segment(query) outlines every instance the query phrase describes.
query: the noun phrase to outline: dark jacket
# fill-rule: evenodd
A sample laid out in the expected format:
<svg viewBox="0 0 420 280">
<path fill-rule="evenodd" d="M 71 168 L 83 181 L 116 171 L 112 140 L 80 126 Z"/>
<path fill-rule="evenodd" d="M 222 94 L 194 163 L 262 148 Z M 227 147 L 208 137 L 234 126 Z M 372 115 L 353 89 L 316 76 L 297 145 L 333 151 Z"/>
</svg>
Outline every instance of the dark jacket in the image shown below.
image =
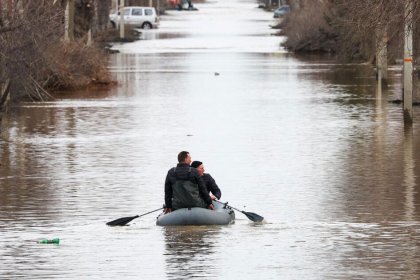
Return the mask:
<svg viewBox="0 0 420 280">
<path fill-rule="evenodd" d="M 204 173 L 202 177 L 201 177 L 208 191 L 210 192 L 219 199 L 221 198 L 221 192 L 218 186 L 213 178 L 210 174 L 206 173 Z"/>
<path fill-rule="evenodd" d="M 206 204 L 208 205 L 212 204 L 212 201 L 207 190 L 207 189 L 199 175 L 196 169 L 191 167 L 187 164 L 179 163 L 176 168 L 172 168 L 168 171 L 165 182 L 165 207 L 169 208 L 173 208 L 172 205 L 173 191 L 173 187 L 177 181 L 184 180 L 189 181 L 193 183 L 198 185 L 199 194 Z"/>
</svg>

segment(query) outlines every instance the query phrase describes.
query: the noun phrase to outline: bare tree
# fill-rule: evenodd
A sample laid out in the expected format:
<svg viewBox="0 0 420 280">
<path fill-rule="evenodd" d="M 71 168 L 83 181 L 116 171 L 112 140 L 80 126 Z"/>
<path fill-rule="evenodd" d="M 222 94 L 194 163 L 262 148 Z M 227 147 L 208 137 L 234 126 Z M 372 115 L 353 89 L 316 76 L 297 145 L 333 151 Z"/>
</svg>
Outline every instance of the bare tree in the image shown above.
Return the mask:
<svg viewBox="0 0 420 280">
<path fill-rule="evenodd" d="M 85 40 L 66 43 L 62 40 L 64 33 L 64 7 L 66 1 L 40 0 L 36 1 L 26 0 L 9 0 L 0 2 L 0 84 L 10 80 L 11 101 L 26 98 L 33 100 L 40 100 L 50 97 L 45 89 L 60 88 L 68 88 L 84 86 L 94 81 L 100 81 L 109 82 L 109 76 L 106 69 L 107 58 L 101 51 L 94 47 L 87 47 Z M 79 24 L 80 38 L 85 35 L 84 26 L 92 27 L 96 7 L 93 0 L 78 1 L 79 9 L 85 9 L 85 13 L 80 12 L 83 24 Z M 95 23 L 103 29 L 105 24 L 104 14 L 109 13 L 103 10 Z"/>
<path fill-rule="evenodd" d="M 112 0 L 95 0 L 94 2 L 95 10 L 94 29 L 95 33 L 102 31 L 107 29 L 110 23 L 109 22 L 109 15 L 111 8 Z"/>
<path fill-rule="evenodd" d="M 288 38 L 285 46 L 295 51 L 328 51 L 335 52 L 344 58 L 374 61 L 377 45 L 376 36 L 385 32 L 387 35 L 390 53 L 390 58 L 401 57 L 402 52 L 404 13 L 404 4 L 406 0 L 351 0 L 291 0 L 291 5 L 300 8 L 295 8 L 284 31 Z M 419 42 L 420 0 L 413 0 L 413 8 L 415 36 L 415 41 Z M 418 57 L 419 53 L 414 54 Z"/>
<path fill-rule="evenodd" d="M 59 40 L 62 35 L 63 25 L 62 21 L 63 15 L 63 11 L 59 5 L 54 5 L 52 1 L 9 0 L 7 3 L 0 6 L 0 68 L 2 69 L 0 73 L 0 81 L 3 82 L 7 80 L 11 80 L 11 91 L 15 93 L 12 97 L 18 99 L 23 95 L 29 96 L 32 99 L 43 99 L 47 95 L 44 86 L 48 81 L 48 75 L 45 75 L 47 70 L 45 66 L 45 53 L 49 48 L 50 44 Z"/>
</svg>

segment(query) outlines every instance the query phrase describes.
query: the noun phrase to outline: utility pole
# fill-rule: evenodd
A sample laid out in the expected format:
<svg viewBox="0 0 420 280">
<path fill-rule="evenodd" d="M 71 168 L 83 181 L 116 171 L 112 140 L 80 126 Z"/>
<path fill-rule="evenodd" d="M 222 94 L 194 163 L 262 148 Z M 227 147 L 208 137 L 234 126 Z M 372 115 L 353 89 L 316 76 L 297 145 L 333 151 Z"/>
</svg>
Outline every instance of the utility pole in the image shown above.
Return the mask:
<svg viewBox="0 0 420 280">
<path fill-rule="evenodd" d="M 120 18 L 119 22 L 120 32 L 120 38 L 124 38 L 125 36 L 124 16 L 124 10 L 125 0 L 120 0 L 121 3 L 120 4 L 118 7 L 119 7 L 119 12 Z"/>
<path fill-rule="evenodd" d="M 68 42 L 69 41 L 73 41 L 74 39 L 74 22 L 75 4 L 75 0 L 67 0 L 66 4 L 65 15 L 65 31 L 64 40 Z"/>
<path fill-rule="evenodd" d="M 403 82 L 404 94 L 403 92 L 404 123 L 413 123 L 413 112 L 412 108 L 413 96 L 413 43 L 412 39 L 413 35 L 413 20 L 412 22 L 413 14 L 413 5 L 412 0 L 406 0 L 405 5 L 405 11 L 404 34 L 404 62 L 403 75 L 404 77 Z"/>
</svg>

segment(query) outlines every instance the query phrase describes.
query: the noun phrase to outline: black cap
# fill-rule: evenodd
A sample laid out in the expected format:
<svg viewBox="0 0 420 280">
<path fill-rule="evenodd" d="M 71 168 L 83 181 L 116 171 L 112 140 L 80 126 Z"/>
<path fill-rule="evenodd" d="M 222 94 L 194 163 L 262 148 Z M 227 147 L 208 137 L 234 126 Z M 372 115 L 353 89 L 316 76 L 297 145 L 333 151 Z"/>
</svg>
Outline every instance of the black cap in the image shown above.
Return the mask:
<svg viewBox="0 0 420 280">
<path fill-rule="evenodd" d="M 201 161 L 194 161 L 191 163 L 191 167 L 197 168 L 198 167 L 203 164 Z"/>
</svg>

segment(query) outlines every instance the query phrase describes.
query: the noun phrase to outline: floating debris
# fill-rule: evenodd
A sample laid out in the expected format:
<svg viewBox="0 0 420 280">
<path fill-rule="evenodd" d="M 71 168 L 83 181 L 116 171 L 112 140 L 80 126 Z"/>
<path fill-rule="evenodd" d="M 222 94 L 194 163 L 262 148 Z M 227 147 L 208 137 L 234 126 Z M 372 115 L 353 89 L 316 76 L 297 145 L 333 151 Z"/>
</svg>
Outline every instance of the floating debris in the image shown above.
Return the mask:
<svg viewBox="0 0 420 280">
<path fill-rule="evenodd" d="M 59 238 L 56 238 L 52 239 L 43 239 L 37 242 L 40 244 L 56 244 L 58 245 L 60 241 L 60 239 Z"/>
</svg>

